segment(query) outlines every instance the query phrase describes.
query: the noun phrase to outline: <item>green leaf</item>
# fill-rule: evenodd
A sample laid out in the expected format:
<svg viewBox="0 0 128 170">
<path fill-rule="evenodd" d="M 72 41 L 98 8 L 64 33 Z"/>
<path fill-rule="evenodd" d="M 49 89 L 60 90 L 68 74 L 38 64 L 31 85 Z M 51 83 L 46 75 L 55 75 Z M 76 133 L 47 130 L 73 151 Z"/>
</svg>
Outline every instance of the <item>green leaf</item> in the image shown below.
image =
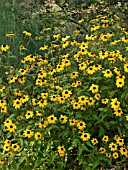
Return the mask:
<svg viewBox="0 0 128 170">
<path fill-rule="evenodd" d="M 89 142 L 91 141 L 87 141 L 86 144 L 92 148 L 94 148 L 94 146 Z"/>
<path fill-rule="evenodd" d="M 105 133 L 105 131 L 103 127 L 101 125 L 99 128 L 99 135 L 98 136 L 100 137 L 104 135 Z"/>
<path fill-rule="evenodd" d="M 12 119 L 15 115 L 16 117 L 16 114 L 11 114 L 8 118 L 8 119 Z"/>
<path fill-rule="evenodd" d="M 99 165 L 99 161 L 97 160 L 93 163 L 92 170 L 95 170 L 98 165 Z"/>
<path fill-rule="evenodd" d="M 102 91 L 110 89 L 110 86 L 102 86 L 101 88 L 101 92 Z"/>
<path fill-rule="evenodd" d="M 121 133 L 121 129 L 118 125 L 117 128 L 118 131 L 120 135 Z"/>
<path fill-rule="evenodd" d="M 20 163 L 21 165 L 26 158 L 26 156 L 24 157 L 20 157 L 19 161 L 18 166 L 20 166 Z"/>
<path fill-rule="evenodd" d="M 39 166 L 42 162 L 40 158 L 38 159 L 37 159 L 34 165 L 34 168 L 40 167 Z"/>
</svg>

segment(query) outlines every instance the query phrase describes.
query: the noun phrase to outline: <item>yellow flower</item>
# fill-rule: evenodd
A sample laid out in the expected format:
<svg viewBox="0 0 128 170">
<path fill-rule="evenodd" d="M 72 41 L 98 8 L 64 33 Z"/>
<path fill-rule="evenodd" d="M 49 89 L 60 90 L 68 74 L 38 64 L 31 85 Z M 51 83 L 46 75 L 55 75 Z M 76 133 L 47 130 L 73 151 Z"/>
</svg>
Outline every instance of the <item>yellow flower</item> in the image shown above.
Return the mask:
<svg viewBox="0 0 128 170">
<path fill-rule="evenodd" d="M 77 122 L 77 126 L 79 130 L 83 130 L 86 126 L 86 123 L 83 121 L 81 120 Z"/>
<path fill-rule="evenodd" d="M 40 50 L 42 50 L 43 51 L 48 49 L 48 47 L 49 46 L 45 45 L 41 47 L 40 46 Z"/>
<path fill-rule="evenodd" d="M 24 103 L 28 101 L 29 100 L 29 96 L 27 95 L 22 95 L 24 96 L 20 99 L 22 103 Z"/>
<path fill-rule="evenodd" d="M 2 50 L 0 51 L 6 52 L 10 47 L 9 46 L 4 44 L 5 45 L 2 45 L 0 49 Z"/>
<path fill-rule="evenodd" d="M 53 113 L 51 116 L 48 116 L 48 123 L 51 124 L 56 124 L 57 119 L 54 115 Z"/>
<path fill-rule="evenodd" d="M 110 158 L 111 157 L 111 153 L 106 153 L 106 157 Z"/>
<path fill-rule="evenodd" d="M 34 116 L 33 111 L 28 110 L 28 112 L 27 110 L 25 117 L 26 115 L 26 119 L 32 118 Z"/>
<path fill-rule="evenodd" d="M 90 138 L 90 134 L 89 133 L 85 133 L 83 132 L 81 136 L 81 139 L 84 141 L 88 141 Z"/>
<path fill-rule="evenodd" d="M 73 108 L 74 109 L 79 109 L 81 105 L 77 102 L 75 102 L 72 104 Z"/>
<path fill-rule="evenodd" d="M 109 38 L 108 34 L 101 34 L 100 39 L 103 41 L 107 41 Z"/>
<path fill-rule="evenodd" d="M 106 149 L 102 147 L 99 149 L 100 153 L 100 154 L 104 154 L 106 151 Z"/>
<path fill-rule="evenodd" d="M 124 83 L 124 79 L 120 79 L 120 78 L 116 80 L 116 86 L 119 88 L 123 87 L 125 82 Z"/>
<path fill-rule="evenodd" d="M 107 143 L 109 138 L 107 137 L 109 136 L 104 135 L 102 139 L 102 141 Z"/>
<path fill-rule="evenodd" d="M 54 39 L 56 39 L 60 38 L 60 34 L 55 34 L 53 35 Z"/>
<path fill-rule="evenodd" d="M 4 160 L 2 159 L 0 159 L 0 165 L 3 165 L 4 164 Z"/>
<path fill-rule="evenodd" d="M 20 48 L 20 52 L 21 51 L 25 49 L 25 46 L 21 45 L 20 45 L 19 50 Z"/>
<path fill-rule="evenodd" d="M 99 90 L 99 86 L 94 84 L 93 83 L 89 89 L 91 91 L 93 92 L 91 93 L 97 93 Z"/>
<path fill-rule="evenodd" d="M 78 72 L 72 72 L 70 75 L 71 80 L 72 79 L 76 79 L 77 76 L 78 78 Z"/>
<path fill-rule="evenodd" d="M 12 145 L 12 150 L 14 151 L 18 151 L 20 147 L 17 143 L 13 144 Z"/>
<path fill-rule="evenodd" d="M 87 73 L 90 74 L 94 74 L 96 72 L 95 67 L 91 66 L 87 68 Z"/>
<path fill-rule="evenodd" d="M 40 132 L 36 132 L 34 138 L 35 136 L 36 141 L 37 140 L 42 138 L 42 134 Z"/>
<path fill-rule="evenodd" d="M 98 94 L 95 94 L 94 98 L 97 100 L 101 99 L 100 98 L 100 94 L 96 93 Z"/>
<path fill-rule="evenodd" d="M 128 152 L 128 150 L 126 148 L 122 147 L 121 147 L 119 151 L 120 151 L 121 155 L 125 155 L 126 156 Z"/>
<path fill-rule="evenodd" d="M 73 118 L 72 118 L 69 120 L 69 124 L 72 126 L 74 126 L 76 124 L 76 120 Z"/>
<path fill-rule="evenodd" d="M 4 147 L 4 151 L 9 151 L 10 149 L 10 145 L 6 145 L 5 143 Z"/>
<path fill-rule="evenodd" d="M 4 144 L 10 146 L 11 142 L 11 140 L 6 139 L 4 143 L 6 143 Z"/>
<path fill-rule="evenodd" d="M 7 107 L 5 106 L 1 106 L 1 112 L 7 113 L 5 112 L 7 112 Z"/>
<path fill-rule="evenodd" d="M 67 121 L 67 116 L 65 116 L 61 114 L 59 120 L 62 124 L 65 124 Z"/>
<path fill-rule="evenodd" d="M 58 151 L 61 157 L 62 155 L 62 157 L 65 156 L 65 154 L 66 150 L 65 150 L 64 146 L 60 146 L 59 144 L 58 149 Z"/>
<path fill-rule="evenodd" d="M 13 155 L 12 152 L 8 152 L 8 156 L 11 157 Z"/>
<path fill-rule="evenodd" d="M 46 99 L 48 97 L 48 93 L 44 92 L 42 92 L 41 95 L 42 99 Z"/>
<path fill-rule="evenodd" d="M 124 70 L 127 74 L 128 72 L 128 63 L 124 64 Z"/>
<path fill-rule="evenodd" d="M 70 90 L 63 90 L 62 92 L 62 96 L 66 99 L 68 99 L 72 93 Z"/>
<path fill-rule="evenodd" d="M 8 124 L 10 125 L 5 125 L 7 126 L 7 130 L 10 132 L 14 132 L 16 128 L 16 125 L 13 123 Z"/>
<path fill-rule="evenodd" d="M 70 37 L 71 36 L 65 36 L 63 37 L 62 38 L 63 43 L 64 42 L 68 40 Z"/>
<path fill-rule="evenodd" d="M 24 31 L 22 32 L 27 36 L 31 36 L 32 34 L 30 32 Z"/>
<path fill-rule="evenodd" d="M 98 142 L 99 141 L 95 138 L 94 137 L 91 141 L 93 145 L 96 145 Z"/>
<path fill-rule="evenodd" d="M 48 125 L 48 121 L 47 121 L 42 118 L 42 119 L 41 123 L 40 121 L 38 125 L 40 129 L 41 128 L 43 128 L 41 127 L 46 128 Z"/>
<path fill-rule="evenodd" d="M 103 59 L 107 58 L 109 54 L 108 51 L 105 51 L 103 50 L 99 52 L 99 55 L 101 59 Z"/>
<path fill-rule="evenodd" d="M 78 103 L 79 101 L 80 105 L 85 105 L 87 101 L 87 97 L 85 96 L 79 96 L 78 99 Z"/>
<path fill-rule="evenodd" d="M 113 110 L 116 110 L 112 113 L 115 114 L 117 116 L 121 116 L 123 113 L 121 109 L 122 108 L 116 108 Z"/>
<path fill-rule="evenodd" d="M 90 106 L 94 105 L 95 101 L 92 97 L 90 97 L 87 102 L 88 105 Z"/>
<path fill-rule="evenodd" d="M 117 144 L 116 144 L 112 142 L 109 144 L 110 151 L 111 150 L 112 151 L 116 151 L 117 149 Z"/>
<path fill-rule="evenodd" d="M 116 99 L 118 98 L 113 98 L 115 99 L 111 99 L 111 103 L 109 104 L 111 104 L 111 108 L 115 109 L 114 110 L 119 108 L 120 106 L 120 102 Z"/>
<path fill-rule="evenodd" d="M 21 107 L 22 105 L 22 104 L 21 100 L 17 99 L 15 100 L 13 100 L 13 105 L 15 108 L 16 109 Z"/>
<path fill-rule="evenodd" d="M 85 62 L 83 62 L 79 64 L 79 69 L 81 70 L 85 70 L 86 66 L 87 66 Z"/>
<path fill-rule="evenodd" d="M 116 152 L 115 151 L 112 155 L 114 159 L 117 159 L 119 156 L 120 155 Z"/>
<path fill-rule="evenodd" d="M 116 143 L 120 146 L 123 146 L 124 142 L 124 139 L 123 139 L 119 137 L 116 139 Z"/>
<path fill-rule="evenodd" d="M 39 106 L 43 108 L 47 105 L 47 100 L 43 100 L 41 99 L 38 103 Z"/>
<path fill-rule="evenodd" d="M 102 71 L 104 73 L 104 77 L 109 78 L 111 78 L 113 75 L 110 69 L 106 69 L 108 70 Z"/>
<path fill-rule="evenodd" d="M 71 41 L 64 41 L 62 45 L 62 48 L 65 48 L 69 46 L 70 42 Z"/>
<path fill-rule="evenodd" d="M 34 132 L 32 130 L 26 129 L 25 131 L 24 129 L 23 135 L 26 137 L 31 138 L 32 137 Z"/>
</svg>

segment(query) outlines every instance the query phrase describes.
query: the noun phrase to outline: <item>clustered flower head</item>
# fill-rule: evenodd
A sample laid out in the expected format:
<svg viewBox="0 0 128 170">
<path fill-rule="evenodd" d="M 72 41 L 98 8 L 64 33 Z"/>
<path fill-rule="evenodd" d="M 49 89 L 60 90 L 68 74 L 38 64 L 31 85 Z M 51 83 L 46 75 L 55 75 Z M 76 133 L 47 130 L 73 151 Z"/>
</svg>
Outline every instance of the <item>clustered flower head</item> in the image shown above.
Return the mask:
<svg viewBox="0 0 128 170">
<path fill-rule="evenodd" d="M 83 155 L 85 159 L 90 155 L 96 157 L 103 157 L 103 160 L 116 159 L 120 158 L 125 161 L 128 157 L 128 147 L 126 130 L 128 121 L 128 104 L 127 106 L 128 95 L 127 91 L 128 85 L 128 72 L 127 45 L 128 41 L 126 37 L 128 32 L 117 24 L 112 26 L 112 33 L 108 28 L 110 23 L 115 20 L 99 14 L 95 19 L 91 20 L 90 34 L 85 36 L 78 41 L 78 37 L 82 35 L 77 31 L 71 35 L 62 36 L 59 32 L 52 35 L 53 42 L 47 43 L 43 40 L 44 32 L 50 31 L 52 28 L 44 28 L 41 34 L 34 39 L 41 41 L 42 45 L 37 49 L 35 54 L 27 54 L 21 61 L 20 68 L 10 68 L 4 79 L 5 83 L 0 85 L 0 114 L 3 114 L 2 130 L 4 134 L 3 148 L 4 152 L 3 157 L 0 161 L 1 166 L 6 158 L 16 154 L 19 155 L 24 152 L 23 148 L 27 148 L 30 153 L 36 148 L 36 152 L 40 151 L 47 155 L 49 150 L 62 157 L 73 158 L 73 154 L 79 156 Z M 1 45 L 1 52 L 5 53 L 10 49 L 8 45 Z M 32 38 L 33 35 L 30 32 L 24 31 L 24 35 Z M 19 51 L 26 49 L 21 44 Z M 84 18 L 77 22 L 84 24 Z M 6 36 L 14 36 L 12 33 Z M 77 148 L 82 147 L 81 151 Z M 80 151 L 76 152 L 77 149 Z"/>
</svg>

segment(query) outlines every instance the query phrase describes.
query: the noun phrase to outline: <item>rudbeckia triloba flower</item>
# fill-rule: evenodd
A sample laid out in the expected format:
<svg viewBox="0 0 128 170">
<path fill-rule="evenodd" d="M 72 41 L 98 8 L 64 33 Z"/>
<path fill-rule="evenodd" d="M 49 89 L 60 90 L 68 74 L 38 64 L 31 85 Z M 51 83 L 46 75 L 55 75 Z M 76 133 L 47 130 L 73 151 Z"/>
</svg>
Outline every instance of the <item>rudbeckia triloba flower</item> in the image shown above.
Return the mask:
<svg viewBox="0 0 128 170">
<path fill-rule="evenodd" d="M 92 84 L 92 86 L 88 89 L 91 91 L 93 92 L 91 93 L 97 93 L 99 90 L 99 86 L 94 84 Z"/>
<path fill-rule="evenodd" d="M 27 110 L 25 117 L 26 115 L 26 119 L 32 118 L 34 116 L 33 111 L 28 110 L 28 112 Z"/>
<path fill-rule="evenodd" d="M 51 116 L 48 116 L 48 123 L 51 124 L 56 124 L 57 119 L 54 115 L 53 113 Z"/>
<path fill-rule="evenodd" d="M 86 123 L 83 121 L 81 120 L 77 122 L 77 126 L 79 130 L 83 130 L 86 126 Z"/>
<path fill-rule="evenodd" d="M 9 46 L 4 44 L 5 45 L 3 45 L 0 47 L 1 51 L 6 52 L 10 47 Z"/>
<path fill-rule="evenodd" d="M 67 121 L 67 116 L 63 115 L 60 115 L 59 121 L 63 124 L 65 124 Z"/>
<path fill-rule="evenodd" d="M 27 36 L 31 36 L 33 35 L 29 32 L 25 31 L 22 32 Z"/>
<path fill-rule="evenodd" d="M 120 151 L 121 155 L 127 155 L 128 150 L 126 149 L 127 148 L 121 147 L 119 151 Z"/>
<path fill-rule="evenodd" d="M 12 144 L 12 150 L 14 151 L 18 151 L 20 147 L 17 143 L 16 144 Z"/>
<path fill-rule="evenodd" d="M 6 125 L 7 126 L 7 130 L 10 132 L 14 132 L 16 128 L 16 125 L 14 123 L 11 123 Z"/>
<path fill-rule="evenodd" d="M 99 149 L 100 154 L 104 154 L 106 151 L 106 149 L 102 147 Z"/>
<path fill-rule="evenodd" d="M 76 79 L 78 76 L 78 72 L 72 72 L 70 75 L 71 80 L 72 79 Z"/>
<path fill-rule="evenodd" d="M 111 150 L 112 151 L 116 151 L 117 149 L 117 144 L 116 144 L 112 142 L 109 144 L 110 151 Z"/>
<path fill-rule="evenodd" d="M 98 142 L 99 141 L 95 138 L 94 137 L 91 141 L 93 145 L 96 145 Z"/>
<path fill-rule="evenodd" d="M 101 99 L 100 98 L 100 94 L 95 94 L 94 98 L 97 100 Z"/>
<path fill-rule="evenodd" d="M 4 164 L 4 160 L 2 159 L 0 159 L 0 165 L 3 165 Z"/>
<path fill-rule="evenodd" d="M 106 99 L 102 99 L 101 103 L 102 101 L 102 104 L 107 104 L 109 100 L 108 98 L 104 98 Z"/>
<path fill-rule="evenodd" d="M 106 69 L 108 70 L 102 71 L 104 73 L 104 77 L 109 78 L 111 78 L 113 75 L 110 69 Z"/>
<path fill-rule="evenodd" d="M 14 154 L 12 152 L 8 152 L 8 156 L 10 157 Z"/>
<path fill-rule="evenodd" d="M 83 62 L 79 64 L 79 69 L 81 70 L 85 70 L 85 69 L 87 66 L 85 62 Z"/>
<path fill-rule="evenodd" d="M 17 99 L 15 100 L 13 100 L 13 105 L 15 108 L 16 109 L 21 107 L 22 105 L 22 104 L 21 100 Z"/>
<path fill-rule="evenodd" d="M 109 138 L 107 137 L 109 136 L 104 135 L 102 139 L 103 142 L 107 143 Z"/>
<path fill-rule="evenodd" d="M 10 151 L 10 145 L 6 145 L 5 143 L 4 147 L 4 151 Z"/>
<path fill-rule="evenodd" d="M 119 137 L 116 139 L 116 143 L 120 146 L 123 146 L 124 144 L 124 139 L 123 139 Z"/>
<path fill-rule="evenodd" d="M 124 70 L 127 74 L 128 72 L 128 63 L 124 64 Z"/>
<path fill-rule="evenodd" d="M 36 141 L 37 140 L 42 138 L 42 134 L 40 132 L 36 132 L 34 138 L 35 136 Z"/>
<path fill-rule="evenodd" d="M 87 73 L 90 74 L 94 74 L 96 72 L 95 67 L 91 66 L 90 65 L 87 69 Z"/>
<path fill-rule="evenodd" d="M 121 109 L 122 108 L 115 108 L 113 114 L 115 114 L 115 115 L 120 117 L 123 113 Z"/>
<path fill-rule="evenodd" d="M 81 103 L 75 102 L 72 104 L 74 110 L 75 109 L 79 109 L 81 105 L 79 104 Z"/>
<path fill-rule="evenodd" d="M 70 90 L 63 90 L 62 92 L 62 96 L 66 99 L 68 99 L 72 93 Z"/>
<path fill-rule="evenodd" d="M 41 47 L 40 46 L 40 50 L 42 50 L 43 51 L 48 49 L 48 47 L 49 46 L 45 45 Z"/>
<path fill-rule="evenodd" d="M 119 156 L 120 155 L 116 152 L 115 151 L 112 155 L 114 159 L 117 159 Z"/>
<path fill-rule="evenodd" d="M 111 153 L 106 153 L 106 157 L 110 158 L 111 157 Z"/>
<path fill-rule="evenodd" d="M 116 80 L 116 86 L 119 88 L 123 87 L 125 83 L 124 80 L 125 79 L 120 79 L 120 78 Z"/>
<path fill-rule="evenodd" d="M 66 151 L 64 147 L 65 146 L 58 146 L 58 149 L 59 155 L 63 157 L 64 155 L 65 157 L 65 153 Z"/>
<path fill-rule="evenodd" d="M 83 132 L 81 136 L 81 139 L 84 141 L 88 141 L 90 138 L 90 134 L 89 133 L 85 133 Z"/>
<path fill-rule="evenodd" d="M 8 33 L 7 32 L 6 37 L 12 37 L 16 35 L 12 33 Z"/>
<path fill-rule="evenodd" d="M 23 135 L 26 137 L 31 138 L 32 137 L 34 132 L 32 130 L 26 129 L 25 131 L 24 129 Z"/>
<path fill-rule="evenodd" d="M 119 108 L 120 106 L 120 102 L 116 99 L 118 98 L 113 98 L 115 99 L 111 99 L 111 103 L 109 104 L 111 104 L 111 108 L 115 109 L 114 110 Z"/>
</svg>

